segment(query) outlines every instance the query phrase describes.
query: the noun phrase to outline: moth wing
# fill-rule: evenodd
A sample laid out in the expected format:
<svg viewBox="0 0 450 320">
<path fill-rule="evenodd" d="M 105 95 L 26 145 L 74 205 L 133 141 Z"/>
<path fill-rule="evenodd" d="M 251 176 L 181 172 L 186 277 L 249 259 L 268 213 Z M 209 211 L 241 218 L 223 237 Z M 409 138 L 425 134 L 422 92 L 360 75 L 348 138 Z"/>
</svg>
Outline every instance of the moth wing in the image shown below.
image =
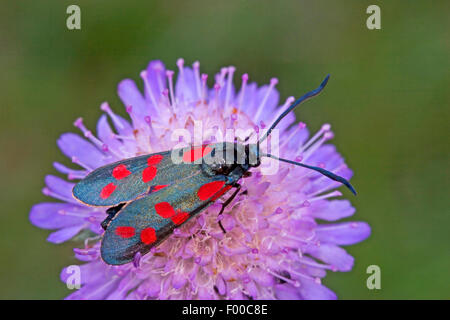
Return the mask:
<svg viewBox="0 0 450 320">
<path fill-rule="evenodd" d="M 194 162 L 199 155 L 201 157 L 214 149 L 207 147 L 203 147 L 202 151 L 198 152 L 196 148 L 192 148 L 174 149 L 174 152 L 183 160 L 179 163 L 172 162 L 172 151 L 169 151 L 136 157 L 123 160 L 104 166 L 95 170 L 74 186 L 73 191 L 73 196 L 80 201 L 91 206 L 114 206 L 120 203 L 133 200 L 140 196 L 152 191 L 152 188 L 160 189 L 171 184 L 175 181 L 186 176 L 200 173 L 202 167 Z"/>
<path fill-rule="evenodd" d="M 169 236 L 174 228 L 182 224 L 190 218 L 203 210 L 232 187 L 227 182 L 227 177 L 222 175 L 209 176 L 201 172 L 197 172 L 176 181 L 171 185 L 158 191 L 139 198 L 132 202 L 125 205 L 112 221 L 107 228 L 102 241 L 101 250 L 102 259 L 108 264 L 117 265 L 131 262 L 138 251 L 143 255 L 149 252 L 151 248 L 157 245 Z"/>
</svg>

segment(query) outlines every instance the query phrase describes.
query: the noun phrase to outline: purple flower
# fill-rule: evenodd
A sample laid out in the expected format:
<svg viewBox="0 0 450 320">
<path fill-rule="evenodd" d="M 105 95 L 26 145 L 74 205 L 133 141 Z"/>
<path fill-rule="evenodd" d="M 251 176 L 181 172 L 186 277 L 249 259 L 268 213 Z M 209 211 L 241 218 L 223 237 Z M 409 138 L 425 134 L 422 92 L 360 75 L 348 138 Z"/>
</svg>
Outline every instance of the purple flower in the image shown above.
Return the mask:
<svg viewBox="0 0 450 320">
<path fill-rule="evenodd" d="M 30 213 L 30 221 L 38 227 L 55 230 L 48 238 L 49 242 L 60 243 L 89 232 L 93 235 L 85 239 L 83 248 L 74 248 L 75 257 L 85 263 L 81 265 L 81 288 L 69 295 L 69 299 L 333 299 L 337 296 L 320 282 L 328 271 L 351 271 L 354 260 L 341 246 L 357 243 L 369 237 L 370 229 L 366 222 L 335 222 L 341 219 L 350 217 L 355 211 L 348 200 L 339 199 L 338 183 L 308 169 L 280 163 L 277 175 L 263 175 L 259 168 L 253 169 L 253 176 L 241 180 L 246 194 L 239 194 L 226 209 L 221 221 L 227 233 L 223 233 L 217 224 L 217 214 L 221 206 L 218 202 L 176 230 L 174 234 L 147 255 L 136 255 L 134 262 L 119 266 L 106 265 L 100 258 L 100 240 L 103 233 L 100 223 L 106 217 L 105 208 L 88 207 L 76 201 L 72 196 L 73 184 L 53 175 L 46 176 L 43 193 L 60 201 L 40 203 L 34 206 Z M 179 74 L 175 82 L 173 71 L 167 70 L 161 61 L 152 61 L 142 73 L 144 93 L 140 91 L 133 80 L 127 79 L 119 83 L 118 93 L 128 112 L 130 121 L 114 113 L 106 102 L 100 106 L 105 113 L 98 121 L 95 135 L 85 127 L 81 118 L 74 122 L 84 137 L 73 133 L 63 134 L 58 141 L 59 148 L 78 168 L 73 169 L 56 162 L 54 167 L 71 181 L 82 179 L 91 171 L 106 164 L 141 154 L 169 150 L 176 144 L 170 137 L 173 129 L 184 128 L 192 132 L 194 120 L 201 120 L 204 128 L 257 128 L 262 130 L 293 102 L 292 96 L 279 106 L 279 95 L 275 87 L 278 81 L 272 78 L 269 85 L 258 87 L 256 83 L 249 83 L 247 74 L 243 74 L 239 91 L 233 85 L 234 67 L 222 68 L 214 78 L 215 84 L 212 89 L 207 86 L 207 74 L 200 74 L 199 63 L 195 62 L 192 68 L 184 66 L 184 60 L 178 59 Z M 295 116 L 291 112 L 277 127 L 280 131 L 280 154 L 285 158 L 323 167 L 348 179 L 352 173 L 334 147 L 327 143 L 333 136 L 330 125 L 326 124 L 311 137 L 304 123 L 294 124 Z M 65 282 L 70 275 L 65 268 L 60 275 Z M 319 224 L 318 219 L 328 223 Z M 190 237 L 196 231 L 198 236 Z"/>
</svg>

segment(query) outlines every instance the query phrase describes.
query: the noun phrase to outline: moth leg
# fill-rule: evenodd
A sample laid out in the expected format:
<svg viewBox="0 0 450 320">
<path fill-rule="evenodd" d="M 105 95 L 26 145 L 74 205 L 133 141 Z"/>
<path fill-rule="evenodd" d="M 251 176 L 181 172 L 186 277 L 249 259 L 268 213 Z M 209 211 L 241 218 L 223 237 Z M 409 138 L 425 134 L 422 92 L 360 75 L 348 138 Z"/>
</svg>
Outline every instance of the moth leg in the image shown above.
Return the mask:
<svg viewBox="0 0 450 320">
<path fill-rule="evenodd" d="M 239 192 L 241 188 L 241 185 L 237 183 L 233 184 L 233 185 L 236 189 L 233 193 L 222 205 L 222 207 L 218 215 L 219 225 L 223 232 L 224 233 L 226 233 L 226 231 L 221 222 L 221 217 L 225 208 L 226 207 L 230 204 L 237 195 Z"/>
<path fill-rule="evenodd" d="M 122 203 L 114 207 L 112 207 L 106 210 L 106 212 L 108 215 L 106 219 L 101 223 L 101 227 L 105 230 L 107 229 L 107 227 L 112 220 L 117 214 L 125 204 L 126 203 Z"/>
</svg>

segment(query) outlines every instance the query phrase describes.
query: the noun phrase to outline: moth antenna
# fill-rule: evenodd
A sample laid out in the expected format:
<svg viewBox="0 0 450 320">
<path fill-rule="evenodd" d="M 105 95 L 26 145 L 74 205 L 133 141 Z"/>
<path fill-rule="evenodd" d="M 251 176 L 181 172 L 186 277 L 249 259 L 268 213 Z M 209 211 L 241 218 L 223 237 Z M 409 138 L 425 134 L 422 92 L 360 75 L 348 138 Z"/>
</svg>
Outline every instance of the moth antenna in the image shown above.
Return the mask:
<svg viewBox="0 0 450 320">
<path fill-rule="evenodd" d="M 289 160 L 276 157 L 276 156 L 269 154 L 264 154 L 262 156 L 264 157 L 268 157 L 284 162 L 292 164 L 310 169 L 320 173 L 325 176 L 335 181 L 339 182 L 343 184 L 355 195 L 357 194 L 355 190 L 348 180 L 329 171 L 322 168 L 308 165 L 302 163 Z"/>
<path fill-rule="evenodd" d="M 277 126 L 280 121 L 296 107 L 303 102 L 319 94 L 323 89 L 326 85 L 330 77 L 329 73 L 318 87 L 318 88 L 307 93 L 295 101 L 280 115 L 266 132 L 263 137 L 259 140 L 259 144 L 260 143 L 266 139 L 270 134 L 273 129 Z"/>
<path fill-rule="evenodd" d="M 244 142 L 248 142 L 253 134 L 253 132 L 251 132 L 249 136 L 247 136 L 244 140 Z"/>
</svg>

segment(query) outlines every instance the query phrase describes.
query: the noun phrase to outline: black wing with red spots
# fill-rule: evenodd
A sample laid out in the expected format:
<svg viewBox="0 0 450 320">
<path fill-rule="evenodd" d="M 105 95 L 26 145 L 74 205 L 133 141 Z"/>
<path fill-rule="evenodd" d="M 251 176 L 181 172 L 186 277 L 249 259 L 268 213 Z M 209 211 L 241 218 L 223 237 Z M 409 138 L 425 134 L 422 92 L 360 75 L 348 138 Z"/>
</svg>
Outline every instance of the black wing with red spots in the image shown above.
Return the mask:
<svg viewBox="0 0 450 320">
<path fill-rule="evenodd" d="M 175 150 L 182 158 L 181 163 L 173 163 L 171 155 L 171 151 L 130 158 L 107 165 L 97 169 L 92 172 L 75 186 L 73 190 L 73 196 L 77 199 L 85 204 L 92 206 L 114 206 L 121 203 L 130 201 L 144 195 L 168 186 L 181 179 L 189 175 L 201 173 L 201 166 L 193 162 L 213 151 L 213 147 L 204 146 L 199 147 L 179 149 Z"/>
</svg>

